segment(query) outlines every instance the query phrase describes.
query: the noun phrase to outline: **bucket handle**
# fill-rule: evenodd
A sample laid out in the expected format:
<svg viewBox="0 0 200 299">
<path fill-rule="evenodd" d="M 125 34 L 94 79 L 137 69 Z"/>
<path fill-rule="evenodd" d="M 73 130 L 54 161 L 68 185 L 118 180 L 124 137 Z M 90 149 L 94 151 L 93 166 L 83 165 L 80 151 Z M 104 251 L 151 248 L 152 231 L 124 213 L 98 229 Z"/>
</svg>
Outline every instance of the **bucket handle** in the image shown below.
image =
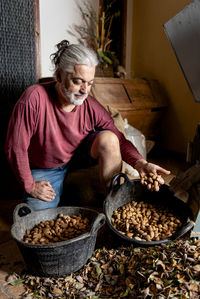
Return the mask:
<svg viewBox="0 0 200 299">
<path fill-rule="evenodd" d="M 191 220 L 187 222 L 185 226 L 184 226 L 171 238 L 170 239 L 174 241 L 179 238 L 181 237 L 194 227 L 195 223 L 195 222 Z"/>
<path fill-rule="evenodd" d="M 14 223 L 20 220 L 21 217 L 25 216 L 30 213 L 34 212 L 34 210 L 29 205 L 25 203 L 20 203 L 22 204 L 18 204 L 15 208 L 13 214 L 13 221 Z M 20 213 L 20 209 L 21 211 L 21 216 Z"/>
<path fill-rule="evenodd" d="M 124 184 L 126 181 L 130 181 L 129 180 L 126 174 L 124 173 L 119 173 L 115 175 L 112 179 L 110 185 L 110 191 L 116 186 L 120 186 L 120 178 L 121 178 L 123 177 L 125 181 L 124 180 Z"/>
<path fill-rule="evenodd" d="M 105 220 L 106 218 L 104 214 L 103 213 L 99 213 L 92 225 L 90 232 L 91 235 L 95 234 L 100 228 L 102 226 L 105 224 Z"/>
</svg>

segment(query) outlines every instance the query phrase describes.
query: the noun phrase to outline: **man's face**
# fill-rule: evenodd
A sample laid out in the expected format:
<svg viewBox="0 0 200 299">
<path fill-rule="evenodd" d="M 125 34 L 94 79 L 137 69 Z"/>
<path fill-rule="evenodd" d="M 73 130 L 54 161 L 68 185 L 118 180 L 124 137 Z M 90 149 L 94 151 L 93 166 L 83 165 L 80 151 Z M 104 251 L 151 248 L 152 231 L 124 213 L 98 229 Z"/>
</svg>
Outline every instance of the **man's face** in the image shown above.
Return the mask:
<svg viewBox="0 0 200 299">
<path fill-rule="evenodd" d="M 95 67 L 93 67 L 85 65 L 76 65 L 74 69 L 74 73 L 62 73 L 61 76 L 61 93 L 63 97 L 66 101 L 66 104 L 70 103 L 76 106 L 81 105 L 87 97 L 90 91 L 92 85 L 94 81 L 95 69 Z"/>
</svg>

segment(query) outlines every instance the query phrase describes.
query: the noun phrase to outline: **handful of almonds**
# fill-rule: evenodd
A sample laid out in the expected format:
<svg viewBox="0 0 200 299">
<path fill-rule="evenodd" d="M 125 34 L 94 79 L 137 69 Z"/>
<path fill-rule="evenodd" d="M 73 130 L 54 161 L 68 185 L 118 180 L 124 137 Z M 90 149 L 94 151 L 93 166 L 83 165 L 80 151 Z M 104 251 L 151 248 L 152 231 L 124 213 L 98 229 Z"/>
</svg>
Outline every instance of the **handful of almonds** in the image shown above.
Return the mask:
<svg viewBox="0 0 200 299">
<path fill-rule="evenodd" d="M 82 234 L 87 232 L 89 229 L 89 220 L 87 217 L 83 217 L 81 214 L 77 215 L 67 216 L 69 215 L 63 215 L 61 212 L 56 219 L 48 220 L 41 222 L 30 230 L 26 230 L 23 240 L 25 243 L 38 244 L 49 244 L 67 240 L 74 238 Z"/>
<path fill-rule="evenodd" d="M 161 175 L 157 175 L 153 173 L 150 172 L 148 176 L 145 176 L 141 178 L 141 183 L 147 185 L 147 188 L 150 190 L 155 190 L 157 191 L 160 185 L 159 179 L 161 178 Z"/>
</svg>

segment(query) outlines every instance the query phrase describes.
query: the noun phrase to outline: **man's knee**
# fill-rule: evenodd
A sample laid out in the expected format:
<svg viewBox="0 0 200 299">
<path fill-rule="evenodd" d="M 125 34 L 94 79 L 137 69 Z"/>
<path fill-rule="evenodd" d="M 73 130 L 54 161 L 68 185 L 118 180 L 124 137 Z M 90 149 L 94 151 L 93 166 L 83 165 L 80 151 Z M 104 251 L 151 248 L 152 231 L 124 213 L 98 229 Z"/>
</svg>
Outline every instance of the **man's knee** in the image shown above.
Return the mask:
<svg viewBox="0 0 200 299">
<path fill-rule="evenodd" d="M 96 158 L 101 154 L 108 153 L 119 154 L 120 152 L 120 147 L 118 138 L 113 132 L 109 131 L 104 131 L 100 133 L 99 133 L 95 139 L 92 146 L 91 151 L 91 153 L 92 157 Z"/>
</svg>

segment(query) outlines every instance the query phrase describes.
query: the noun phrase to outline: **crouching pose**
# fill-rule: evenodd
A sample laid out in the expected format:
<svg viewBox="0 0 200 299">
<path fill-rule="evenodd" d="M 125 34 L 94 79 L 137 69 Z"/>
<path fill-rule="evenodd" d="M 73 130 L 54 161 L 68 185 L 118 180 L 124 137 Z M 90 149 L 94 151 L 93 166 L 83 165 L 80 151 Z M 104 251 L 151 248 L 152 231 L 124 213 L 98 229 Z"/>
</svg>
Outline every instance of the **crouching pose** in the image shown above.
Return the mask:
<svg viewBox="0 0 200 299">
<path fill-rule="evenodd" d="M 52 60 L 55 66 L 55 81 L 33 85 L 26 89 L 14 107 L 9 124 L 5 149 L 8 160 L 17 178 L 25 192 L 25 201 L 35 210 L 43 209 L 58 206 L 63 187 L 63 182 L 73 163 L 78 160 L 89 166 L 93 163 L 98 163 L 100 178 L 105 187 L 109 185 L 111 178 L 121 170 L 123 160 L 135 168 L 142 178 L 149 173 L 160 174 L 170 174 L 168 171 L 154 164 L 149 163 L 141 156 L 137 150 L 114 125 L 113 119 L 100 103 L 89 94 L 91 87 L 94 82 L 95 71 L 98 61 L 96 54 L 93 50 L 81 45 L 70 44 L 65 40 L 57 45 L 58 51 L 52 55 Z M 165 183 L 161 177 L 160 184 Z"/>
</svg>

